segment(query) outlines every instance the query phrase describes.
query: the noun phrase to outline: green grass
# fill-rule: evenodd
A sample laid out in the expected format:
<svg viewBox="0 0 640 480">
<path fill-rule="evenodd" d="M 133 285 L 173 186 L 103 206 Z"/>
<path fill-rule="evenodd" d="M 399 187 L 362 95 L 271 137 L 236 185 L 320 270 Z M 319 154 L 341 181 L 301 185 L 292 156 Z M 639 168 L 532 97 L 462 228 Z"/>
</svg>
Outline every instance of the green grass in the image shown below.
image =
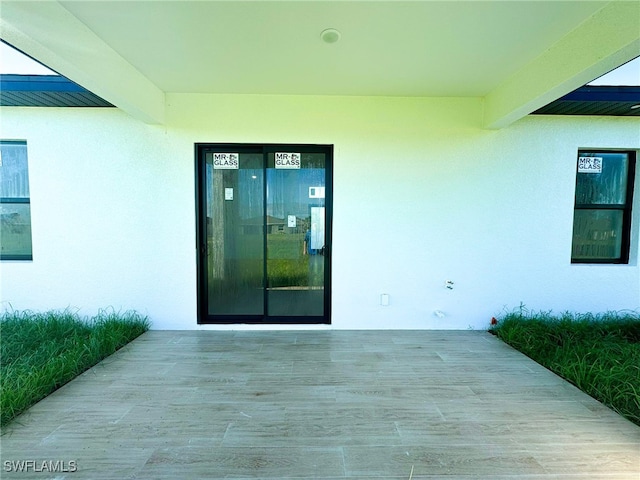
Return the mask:
<svg viewBox="0 0 640 480">
<path fill-rule="evenodd" d="M 489 330 L 505 342 L 575 385 L 583 391 L 640 426 L 640 316 L 636 313 L 576 314 L 566 313 L 556 316 L 546 313 L 531 313 L 522 310 L 497 319 L 498 323 Z"/>
<path fill-rule="evenodd" d="M 102 311 L 92 319 L 82 319 L 76 314 L 66 310 L 41 313 L 26 311 L 6 312 L 0 316 L 0 425 L 5 425 L 28 408 L 149 329 L 148 319 L 134 312 L 117 313 L 112 311 Z"/>
</svg>

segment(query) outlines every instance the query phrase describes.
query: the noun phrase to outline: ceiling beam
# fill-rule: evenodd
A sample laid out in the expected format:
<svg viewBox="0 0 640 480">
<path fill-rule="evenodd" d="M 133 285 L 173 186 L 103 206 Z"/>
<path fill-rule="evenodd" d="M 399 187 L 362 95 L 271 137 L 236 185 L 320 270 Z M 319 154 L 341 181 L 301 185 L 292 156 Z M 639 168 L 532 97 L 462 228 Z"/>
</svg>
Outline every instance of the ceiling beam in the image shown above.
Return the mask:
<svg viewBox="0 0 640 480">
<path fill-rule="evenodd" d="M 640 55 L 640 2 L 616 0 L 610 3 L 578 27 L 569 33 L 553 46 L 508 79 L 484 98 L 484 124 L 486 128 L 497 129 L 505 127 L 521 118 Z"/>
<path fill-rule="evenodd" d="M 31 56 L 53 70 L 66 77 L 113 104 L 134 117 L 149 124 L 164 124 L 165 106 L 164 93 L 104 42 L 57 1 L 31 2 L 3 1 L 1 6 L 0 29 L 0 38 Z"/>
</svg>

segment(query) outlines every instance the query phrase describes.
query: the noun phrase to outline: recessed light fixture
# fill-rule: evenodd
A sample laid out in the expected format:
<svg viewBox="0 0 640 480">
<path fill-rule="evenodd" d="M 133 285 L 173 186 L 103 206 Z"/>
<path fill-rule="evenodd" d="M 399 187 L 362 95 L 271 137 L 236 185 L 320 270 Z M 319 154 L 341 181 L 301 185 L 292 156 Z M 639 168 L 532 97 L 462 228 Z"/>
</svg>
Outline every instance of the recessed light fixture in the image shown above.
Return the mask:
<svg viewBox="0 0 640 480">
<path fill-rule="evenodd" d="M 341 37 L 341 33 L 337 29 L 331 28 L 322 31 L 320 37 L 324 43 L 332 44 L 335 43 L 339 41 Z"/>
</svg>

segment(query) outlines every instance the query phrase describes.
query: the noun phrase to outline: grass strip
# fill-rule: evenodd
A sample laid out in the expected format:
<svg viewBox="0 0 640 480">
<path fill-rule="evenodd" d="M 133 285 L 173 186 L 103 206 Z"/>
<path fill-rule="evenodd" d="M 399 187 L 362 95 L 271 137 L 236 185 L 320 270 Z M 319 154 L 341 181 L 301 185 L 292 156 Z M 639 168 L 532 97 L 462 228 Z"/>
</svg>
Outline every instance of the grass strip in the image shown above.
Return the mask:
<svg viewBox="0 0 640 480">
<path fill-rule="evenodd" d="M 0 426 L 5 425 L 25 410 L 149 329 L 149 320 L 135 312 L 118 313 L 113 311 L 101 311 L 92 319 L 83 319 L 75 313 L 66 310 L 40 313 L 25 311 L 6 312 L 0 316 Z"/>
<path fill-rule="evenodd" d="M 505 315 L 489 330 L 505 342 L 578 387 L 583 391 L 636 424 L 640 425 L 640 316 L 636 313 L 575 314 L 566 313 L 555 316 L 548 313 L 531 313 L 522 310 Z"/>
</svg>

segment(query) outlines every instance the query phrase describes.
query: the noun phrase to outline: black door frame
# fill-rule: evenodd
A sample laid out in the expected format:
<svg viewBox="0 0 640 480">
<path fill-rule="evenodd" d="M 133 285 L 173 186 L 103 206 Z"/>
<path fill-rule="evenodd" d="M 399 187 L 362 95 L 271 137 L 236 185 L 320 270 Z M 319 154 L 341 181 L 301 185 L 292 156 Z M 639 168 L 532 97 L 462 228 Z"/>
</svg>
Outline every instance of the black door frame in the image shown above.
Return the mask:
<svg viewBox="0 0 640 480">
<path fill-rule="evenodd" d="M 196 241 L 197 291 L 197 324 L 263 324 L 267 325 L 282 324 L 331 324 L 331 269 L 333 194 L 333 145 L 311 144 L 268 144 L 246 143 L 195 143 Z M 252 151 L 257 153 L 261 152 L 266 159 L 268 153 L 279 151 L 294 151 L 302 153 L 322 153 L 326 154 L 325 171 L 325 245 L 324 254 L 326 258 L 324 274 L 324 316 L 268 316 L 266 308 L 264 315 L 212 315 L 208 313 L 208 288 L 207 261 L 206 192 L 206 152 Z M 264 217 L 266 223 L 266 202 L 264 202 Z M 265 284 L 264 294 L 266 298 L 267 293 Z M 265 172 L 268 167 L 265 161 Z"/>
</svg>

